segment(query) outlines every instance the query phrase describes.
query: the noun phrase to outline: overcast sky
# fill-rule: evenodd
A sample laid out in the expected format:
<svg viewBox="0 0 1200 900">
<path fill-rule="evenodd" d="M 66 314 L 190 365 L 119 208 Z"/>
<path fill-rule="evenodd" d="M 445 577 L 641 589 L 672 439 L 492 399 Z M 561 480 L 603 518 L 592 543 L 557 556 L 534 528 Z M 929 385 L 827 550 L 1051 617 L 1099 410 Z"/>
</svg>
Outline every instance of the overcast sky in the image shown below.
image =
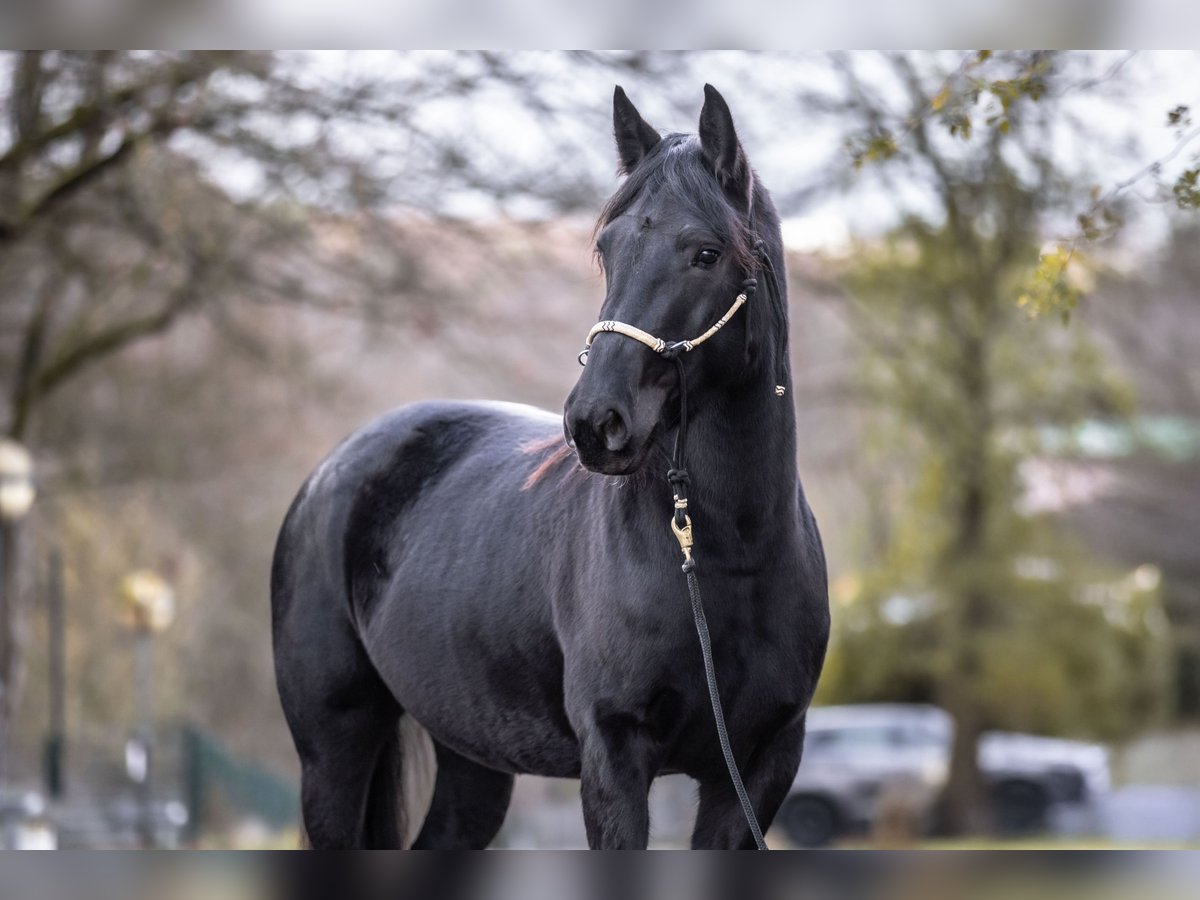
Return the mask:
<svg viewBox="0 0 1200 900">
<path fill-rule="evenodd" d="M 622 76 L 626 89 L 647 120 L 661 131 L 695 131 L 705 80 L 717 86 L 728 100 L 751 161 L 778 199 L 819 185 L 830 166 L 846 168 L 845 121 L 808 114 L 796 97 L 805 92 L 837 95 L 839 87 L 822 53 L 690 52 L 685 70 L 665 83 Z M 577 65 L 560 54 L 531 52 L 510 56 L 517 67 L 543 76 L 545 97 L 554 114 L 539 117 L 524 109 L 501 84 L 470 97 L 430 103 L 421 109 L 422 125 L 452 135 L 470 157 L 499 172 L 553 166 L 609 191 L 616 183 L 610 119 L 613 73 L 601 67 Z M 1200 113 L 1200 55 L 1193 51 L 1145 52 L 1130 57 L 1122 50 L 1073 56 L 1068 63 L 1079 82 L 1116 74 L 1099 87 L 1080 86 L 1063 98 L 1064 109 L 1086 126 L 1086 134 L 1066 118 L 1055 133 L 1052 150 L 1064 169 L 1107 190 L 1171 151 L 1178 137 L 1166 124 L 1167 110 L 1184 103 Z M 795 248 L 839 252 L 853 236 L 875 235 L 896 221 L 898 208 L 921 208 L 922 190 L 885 191 L 868 167 L 849 187 L 821 200 L 791 203 L 784 237 Z M 303 57 L 316 78 L 335 80 L 411 73 L 439 58 L 439 52 L 366 52 L 328 51 Z M 1131 191 L 1143 199 L 1140 217 L 1126 229 L 1126 239 L 1133 248 L 1153 247 L 1166 232 L 1167 208 L 1154 193 L 1152 179 L 1143 179 Z M 461 192 L 440 198 L 447 210 L 470 217 L 546 215 L 546 206 L 518 198 L 500 208 L 490 198 Z M 382 149 L 387 158 L 388 134 L 348 136 Z M 1163 169 L 1166 176 L 1182 167 L 1198 150 L 1191 146 Z M 225 182 L 236 185 L 249 177 L 233 169 L 221 173 Z M 941 59 L 952 67 L 963 54 L 948 50 Z M 880 69 L 877 87 L 886 94 L 890 77 Z M 405 151 L 397 145 L 393 152 L 398 165 Z M 981 106 L 976 117 L 980 128 L 987 111 Z"/>
</svg>

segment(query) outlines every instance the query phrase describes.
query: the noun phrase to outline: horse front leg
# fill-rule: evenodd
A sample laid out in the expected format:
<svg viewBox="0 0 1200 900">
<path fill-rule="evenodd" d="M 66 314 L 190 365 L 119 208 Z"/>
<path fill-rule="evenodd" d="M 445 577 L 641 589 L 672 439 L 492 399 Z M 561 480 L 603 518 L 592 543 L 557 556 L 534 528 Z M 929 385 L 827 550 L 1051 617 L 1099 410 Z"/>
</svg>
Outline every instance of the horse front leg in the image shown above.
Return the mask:
<svg viewBox="0 0 1200 900">
<path fill-rule="evenodd" d="M 744 782 L 758 821 L 764 832 L 768 829 L 793 783 L 801 757 L 804 735 L 804 719 L 781 730 L 758 747 L 742 774 Z M 755 844 L 739 800 L 728 776 L 716 781 L 700 783 L 700 800 L 692 842 L 693 849 L 755 849 Z"/>
<path fill-rule="evenodd" d="M 589 846 L 593 849 L 646 849 L 649 833 L 648 794 L 655 770 L 652 744 L 640 725 L 629 716 L 609 716 L 601 720 L 593 720 L 579 732 L 581 756 L 581 786 L 583 813 Z"/>
</svg>

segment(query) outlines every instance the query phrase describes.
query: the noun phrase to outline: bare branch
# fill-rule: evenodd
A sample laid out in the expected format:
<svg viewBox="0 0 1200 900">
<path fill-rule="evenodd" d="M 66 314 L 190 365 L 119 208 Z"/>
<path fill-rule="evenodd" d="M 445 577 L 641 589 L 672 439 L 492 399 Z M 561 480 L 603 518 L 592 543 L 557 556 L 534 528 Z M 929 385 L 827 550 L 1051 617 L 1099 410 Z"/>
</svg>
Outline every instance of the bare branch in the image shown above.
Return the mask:
<svg viewBox="0 0 1200 900">
<path fill-rule="evenodd" d="M 44 398 L 63 383 L 90 365 L 97 362 L 143 338 L 163 333 L 183 314 L 195 305 L 202 295 L 202 276 L 206 267 L 206 260 L 197 255 L 192 260 L 187 276 L 160 308 L 151 313 L 129 318 L 91 333 L 59 352 L 30 379 L 28 390 L 22 395 L 19 406 L 28 406 Z"/>
</svg>

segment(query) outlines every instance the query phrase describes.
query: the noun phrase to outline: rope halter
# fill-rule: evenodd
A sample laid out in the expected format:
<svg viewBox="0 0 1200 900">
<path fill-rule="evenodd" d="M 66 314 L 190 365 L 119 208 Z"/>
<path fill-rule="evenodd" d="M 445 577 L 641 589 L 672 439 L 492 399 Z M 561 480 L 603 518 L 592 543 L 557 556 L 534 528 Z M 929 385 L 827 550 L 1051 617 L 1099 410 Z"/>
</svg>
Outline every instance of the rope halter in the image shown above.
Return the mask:
<svg viewBox="0 0 1200 900">
<path fill-rule="evenodd" d="M 596 336 L 603 333 L 616 333 L 640 343 L 667 359 L 676 359 L 681 353 L 689 352 L 714 336 L 755 293 L 757 281 L 753 276 L 742 281 L 742 289 L 728 310 L 708 329 L 697 337 L 689 340 L 669 342 L 635 326 L 615 320 L 603 320 L 596 323 L 587 334 L 584 347 L 577 357 L 580 366 L 586 366 L 591 346 Z M 775 387 L 775 395 L 782 398 L 787 388 L 778 383 Z"/>
<path fill-rule="evenodd" d="M 591 346 L 596 336 L 602 333 L 616 333 L 632 339 L 641 343 L 653 351 L 668 358 L 673 358 L 682 352 L 689 352 L 715 335 L 748 300 L 754 289 L 754 279 L 748 279 L 743 284 L 743 291 L 738 294 L 730 308 L 705 332 L 693 339 L 675 342 L 668 342 L 638 327 L 614 320 L 603 320 L 595 324 L 588 333 L 583 350 L 578 355 L 579 365 L 586 365 Z"/>
</svg>

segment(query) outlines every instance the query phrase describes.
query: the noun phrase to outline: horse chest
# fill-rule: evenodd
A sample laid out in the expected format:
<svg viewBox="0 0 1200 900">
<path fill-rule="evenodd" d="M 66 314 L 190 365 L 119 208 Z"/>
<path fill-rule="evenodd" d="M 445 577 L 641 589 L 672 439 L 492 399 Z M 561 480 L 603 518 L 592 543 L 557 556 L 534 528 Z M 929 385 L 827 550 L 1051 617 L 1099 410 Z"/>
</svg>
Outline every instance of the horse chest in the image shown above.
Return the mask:
<svg viewBox="0 0 1200 900">
<path fill-rule="evenodd" d="M 616 599 L 578 632 L 590 636 L 567 654 L 566 697 L 579 705 L 573 718 L 585 718 L 587 705 L 639 725 L 663 746 L 666 770 L 696 773 L 722 763 L 715 737 L 712 714 L 700 650 L 685 585 L 680 577 L 677 596 L 671 593 L 654 605 L 642 603 L 626 606 Z M 727 584 L 713 578 L 713 586 L 727 589 L 718 602 L 706 602 L 718 682 L 731 733 L 750 746 L 802 715 L 811 691 L 797 646 L 801 639 L 798 618 L 753 583 Z"/>
</svg>

